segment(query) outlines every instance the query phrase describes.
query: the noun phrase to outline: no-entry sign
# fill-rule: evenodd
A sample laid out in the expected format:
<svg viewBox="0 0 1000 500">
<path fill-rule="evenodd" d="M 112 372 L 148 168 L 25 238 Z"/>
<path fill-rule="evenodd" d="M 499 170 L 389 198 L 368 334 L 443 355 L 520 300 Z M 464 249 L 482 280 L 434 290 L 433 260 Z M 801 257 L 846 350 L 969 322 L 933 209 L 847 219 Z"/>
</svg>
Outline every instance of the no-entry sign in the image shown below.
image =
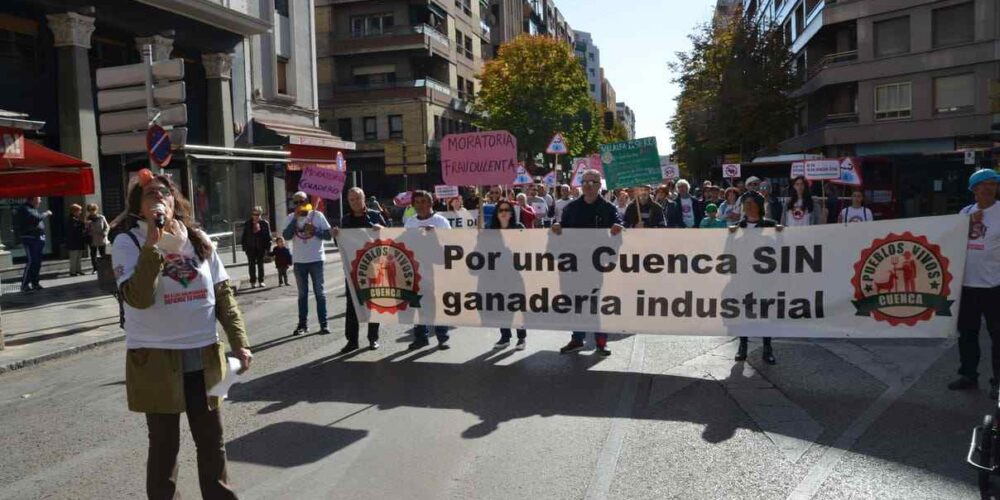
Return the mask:
<svg viewBox="0 0 1000 500">
<path fill-rule="evenodd" d="M 148 128 L 146 139 L 146 147 L 151 160 L 159 167 L 166 167 L 170 162 L 172 158 L 171 143 L 169 135 L 163 127 L 154 124 Z"/>
</svg>

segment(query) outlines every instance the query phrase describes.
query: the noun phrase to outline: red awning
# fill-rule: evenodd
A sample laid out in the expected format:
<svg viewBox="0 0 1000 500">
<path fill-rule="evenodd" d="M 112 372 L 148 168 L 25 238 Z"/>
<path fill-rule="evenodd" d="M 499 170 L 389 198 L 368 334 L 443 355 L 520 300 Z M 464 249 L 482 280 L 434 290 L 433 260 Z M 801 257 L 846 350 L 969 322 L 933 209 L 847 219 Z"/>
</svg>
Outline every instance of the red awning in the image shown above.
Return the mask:
<svg viewBox="0 0 1000 500">
<path fill-rule="evenodd" d="M 331 168 L 336 168 L 337 159 L 336 161 L 337 153 L 342 151 L 341 150 L 330 148 L 314 146 L 293 145 L 289 144 L 283 148 L 290 152 L 289 162 L 286 167 L 288 171 L 299 171 L 303 170 L 308 166 L 319 166 Z"/>
<path fill-rule="evenodd" d="M 12 129 L 3 129 L 6 148 L 0 151 L 0 198 L 20 198 L 32 196 L 64 196 L 94 194 L 94 175 L 89 163 L 53 150 L 32 141 L 20 137 L 20 149 L 16 137 L 5 136 Z"/>
</svg>

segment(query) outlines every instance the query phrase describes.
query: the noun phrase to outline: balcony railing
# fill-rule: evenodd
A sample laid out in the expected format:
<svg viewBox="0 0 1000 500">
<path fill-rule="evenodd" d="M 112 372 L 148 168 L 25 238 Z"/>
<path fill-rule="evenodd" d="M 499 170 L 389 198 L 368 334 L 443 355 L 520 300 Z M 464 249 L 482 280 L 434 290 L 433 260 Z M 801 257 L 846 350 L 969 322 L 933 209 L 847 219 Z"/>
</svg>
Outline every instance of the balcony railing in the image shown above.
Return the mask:
<svg viewBox="0 0 1000 500">
<path fill-rule="evenodd" d="M 826 116 L 824 121 L 826 125 L 848 123 L 856 123 L 858 120 L 858 112 L 831 113 Z"/>
<path fill-rule="evenodd" d="M 334 94 L 344 92 L 356 92 L 376 90 L 413 88 L 427 88 L 448 96 L 452 94 L 451 89 L 445 84 L 430 78 L 417 79 L 418 80 L 377 83 L 346 85 L 334 86 L 332 90 Z"/>
<path fill-rule="evenodd" d="M 828 66 L 839 63 L 853 61 L 857 59 L 857 50 L 851 50 L 842 52 L 829 54 L 820 59 L 817 63 L 811 66 L 808 71 L 806 76 L 806 80 L 811 79 Z"/>
</svg>

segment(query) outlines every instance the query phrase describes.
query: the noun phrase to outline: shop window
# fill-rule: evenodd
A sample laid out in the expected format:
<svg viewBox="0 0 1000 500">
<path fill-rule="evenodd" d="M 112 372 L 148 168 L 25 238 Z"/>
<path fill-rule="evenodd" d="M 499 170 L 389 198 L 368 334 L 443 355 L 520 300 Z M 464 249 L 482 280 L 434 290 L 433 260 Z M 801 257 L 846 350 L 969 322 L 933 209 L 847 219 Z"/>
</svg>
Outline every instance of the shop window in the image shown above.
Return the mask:
<svg viewBox="0 0 1000 500">
<path fill-rule="evenodd" d="M 378 140 L 377 125 L 377 117 L 363 117 L 364 133 L 364 140 Z"/>
<path fill-rule="evenodd" d="M 912 95 L 910 82 L 906 82 L 877 86 L 875 89 L 875 120 L 887 120 L 906 119 L 911 117 L 912 107 L 912 103 L 911 99 Z"/>
<path fill-rule="evenodd" d="M 351 18 L 351 31 L 352 37 L 376 36 L 388 33 L 394 25 L 394 16 L 390 13 L 376 14 L 361 16 L 355 16 Z"/>
<path fill-rule="evenodd" d="M 975 101 L 975 77 L 972 73 L 934 78 L 934 103 L 936 114 L 966 112 L 974 109 Z"/>
<path fill-rule="evenodd" d="M 338 120 L 338 136 L 343 139 L 349 141 L 353 140 L 353 126 L 351 118 L 342 118 Z"/>
<path fill-rule="evenodd" d="M 402 115 L 389 115 L 388 119 L 389 137 L 393 139 L 403 139 L 403 119 Z"/>
<path fill-rule="evenodd" d="M 934 47 L 938 47 L 974 41 L 974 3 L 967 3 L 933 10 L 932 16 L 932 37 Z"/>
<path fill-rule="evenodd" d="M 874 23 L 875 35 L 875 56 L 882 57 L 903 54 L 910 52 L 910 25 L 908 16 L 905 16 L 880 22 Z"/>
</svg>

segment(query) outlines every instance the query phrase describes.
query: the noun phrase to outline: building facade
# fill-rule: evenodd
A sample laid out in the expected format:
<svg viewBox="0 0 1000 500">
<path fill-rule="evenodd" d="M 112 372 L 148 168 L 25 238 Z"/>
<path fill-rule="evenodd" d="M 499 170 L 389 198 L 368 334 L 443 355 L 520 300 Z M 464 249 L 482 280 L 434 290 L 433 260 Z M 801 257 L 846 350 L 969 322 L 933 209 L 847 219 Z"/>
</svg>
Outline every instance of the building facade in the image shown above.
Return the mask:
<svg viewBox="0 0 1000 500">
<path fill-rule="evenodd" d="M 857 157 L 862 164 L 868 196 L 888 216 L 911 216 L 954 212 L 969 199 L 963 181 L 973 169 L 991 165 L 1000 58 L 997 45 L 1000 10 L 993 0 L 862 0 L 846 1 L 744 0 L 744 14 L 781 27 L 795 57 L 796 75 L 802 85 L 792 94 L 799 102 L 799 116 L 791 137 L 780 145 L 783 153 L 819 154 L 828 157 Z"/>
<path fill-rule="evenodd" d="M 635 115 L 632 109 L 624 102 L 618 102 L 616 107 L 618 120 L 621 122 L 628 134 L 628 139 L 632 140 L 636 138 L 636 128 Z"/>
<path fill-rule="evenodd" d="M 576 57 L 580 60 L 586 74 L 590 93 L 595 102 L 602 103 L 604 102 L 602 90 L 602 75 L 600 53 L 599 49 L 594 43 L 591 33 L 580 31 L 574 31 L 575 37 L 574 49 Z"/>
<path fill-rule="evenodd" d="M 347 1 L 318 0 L 316 6 L 318 87 L 321 126 L 344 139 L 357 142 L 357 150 L 347 156 L 354 182 L 373 195 L 386 198 L 407 189 L 430 188 L 440 183 L 439 141 L 444 135 L 475 130 L 469 104 L 479 90 L 478 76 L 484 64 L 484 53 L 489 54 L 494 31 L 483 29 L 486 1 L 464 0 L 453 2 L 428 1 L 415 3 L 405 0 L 369 0 Z"/>
</svg>

